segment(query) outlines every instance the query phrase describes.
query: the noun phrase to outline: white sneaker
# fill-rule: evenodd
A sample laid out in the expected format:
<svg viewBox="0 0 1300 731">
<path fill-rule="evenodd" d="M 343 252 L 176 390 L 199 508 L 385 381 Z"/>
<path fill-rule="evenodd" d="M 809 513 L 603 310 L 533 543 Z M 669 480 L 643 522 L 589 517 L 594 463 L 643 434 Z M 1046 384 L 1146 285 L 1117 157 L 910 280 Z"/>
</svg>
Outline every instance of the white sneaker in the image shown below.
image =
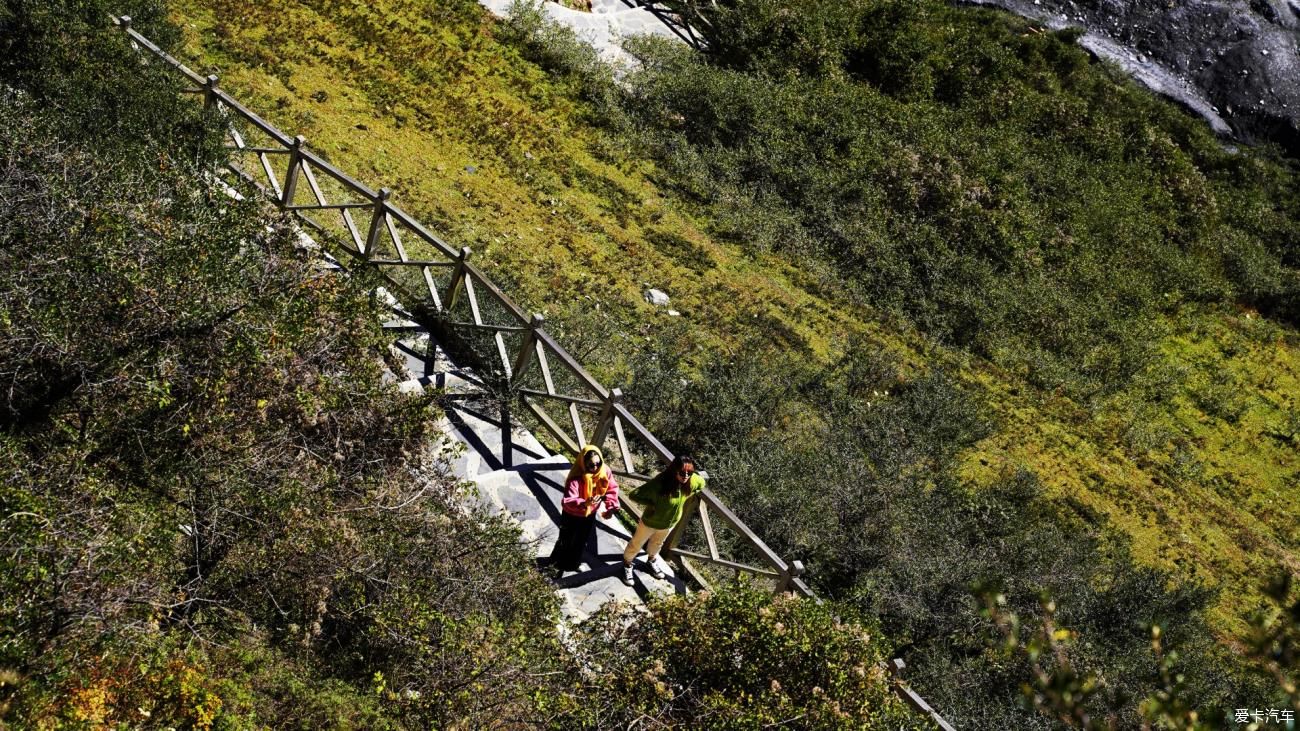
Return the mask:
<svg viewBox="0 0 1300 731">
<path fill-rule="evenodd" d="M 650 570 L 650 574 L 656 579 L 662 580 L 666 578 L 666 574 L 660 566 L 656 559 L 648 559 L 647 564 Z"/>
<path fill-rule="evenodd" d="M 629 564 L 623 564 L 623 571 L 622 580 L 624 584 L 630 587 L 634 585 L 633 567 Z"/>
</svg>

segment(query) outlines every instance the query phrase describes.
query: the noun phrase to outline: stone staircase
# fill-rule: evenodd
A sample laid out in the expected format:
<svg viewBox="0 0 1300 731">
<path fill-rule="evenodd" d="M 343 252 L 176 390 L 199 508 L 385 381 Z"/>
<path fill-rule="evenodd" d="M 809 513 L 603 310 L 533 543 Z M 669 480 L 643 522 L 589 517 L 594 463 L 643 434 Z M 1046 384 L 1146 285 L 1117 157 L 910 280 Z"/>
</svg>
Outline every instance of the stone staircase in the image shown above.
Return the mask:
<svg viewBox="0 0 1300 731">
<path fill-rule="evenodd" d="M 499 413 L 483 386 L 471 371 L 457 366 L 426 330 L 403 313 L 397 303 L 381 293 L 398 316 L 383 325 L 395 337 L 391 349 L 403 366 L 403 372 L 394 376 L 403 392 L 442 391 L 441 406 L 443 414 L 437 426 L 452 445 L 449 461 L 451 473 L 475 485 L 473 500 L 490 511 L 510 516 L 519 524 L 522 539 L 539 559 L 549 555 L 556 540 L 564 481 L 570 467 L 569 456 L 552 454 L 532 433 L 516 425 L 510 431 L 508 459 L 503 458 L 505 447 Z M 686 592 L 685 583 L 674 576 L 673 566 L 661 561 L 668 578 L 658 581 L 648 574 L 643 555 L 636 560 L 636 583 L 630 588 L 621 582 L 621 556 L 631 531 L 616 515 L 607 520 L 598 518 L 596 546 L 585 551 L 581 570 L 554 579 L 565 618 L 578 623 L 611 600 L 641 605 L 653 594 Z"/>
</svg>

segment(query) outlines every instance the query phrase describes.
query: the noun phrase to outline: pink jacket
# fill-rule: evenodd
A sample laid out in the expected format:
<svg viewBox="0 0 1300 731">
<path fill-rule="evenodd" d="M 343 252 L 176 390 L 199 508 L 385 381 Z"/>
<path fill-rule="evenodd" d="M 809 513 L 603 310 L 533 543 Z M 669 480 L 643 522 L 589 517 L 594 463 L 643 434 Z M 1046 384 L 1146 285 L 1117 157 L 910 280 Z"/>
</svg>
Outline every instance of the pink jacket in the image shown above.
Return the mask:
<svg viewBox="0 0 1300 731">
<path fill-rule="evenodd" d="M 582 490 L 582 482 L 581 477 L 567 480 L 565 492 L 561 502 L 563 512 L 576 516 L 585 517 L 591 513 L 581 494 Z M 610 472 L 607 479 L 607 489 L 603 498 L 606 511 L 616 510 L 619 506 L 618 485 L 614 475 Z"/>
</svg>

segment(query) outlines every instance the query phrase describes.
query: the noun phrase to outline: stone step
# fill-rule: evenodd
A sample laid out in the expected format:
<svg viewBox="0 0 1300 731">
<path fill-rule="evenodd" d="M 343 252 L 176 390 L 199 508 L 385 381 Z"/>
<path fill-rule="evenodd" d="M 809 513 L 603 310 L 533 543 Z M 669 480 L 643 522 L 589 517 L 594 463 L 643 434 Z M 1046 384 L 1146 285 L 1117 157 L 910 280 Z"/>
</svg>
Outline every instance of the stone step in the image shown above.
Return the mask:
<svg viewBox="0 0 1300 731">
<path fill-rule="evenodd" d="M 634 586 L 628 587 L 622 583 L 622 554 L 631 535 L 630 529 L 615 516 L 608 519 L 597 518 L 596 541 L 585 550 L 581 571 L 561 576 L 554 581 L 563 600 L 563 613 L 571 621 L 582 621 L 607 601 L 617 600 L 640 605 L 652 593 L 685 593 L 685 584 L 677 579 L 670 564 L 659 561 L 668 577 L 660 581 L 651 577 L 643 555 L 635 560 Z M 564 456 L 550 456 L 473 477 L 480 504 L 491 512 L 512 516 L 520 525 L 523 540 L 533 543 L 539 560 L 549 556 L 557 539 L 560 516 L 560 502 L 570 464 Z"/>
<path fill-rule="evenodd" d="M 482 384 L 470 371 L 457 367 L 418 322 L 382 286 L 374 291 L 376 301 L 384 304 L 392 314 L 382 325 L 395 339 L 390 348 L 397 357 L 397 373 L 386 369 L 384 379 L 405 393 L 422 393 L 433 387 L 445 392 L 444 415 L 436 427 L 450 437 L 448 464 L 452 474 L 475 484 L 474 501 L 491 513 L 508 515 L 519 523 L 522 539 L 533 546 L 538 559 L 549 556 L 557 539 L 561 497 L 570 465 L 567 457 L 553 455 L 527 430 L 516 426 L 510 433 L 511 450 L 504 460 L 500 417 Z M 685 584 L 672 576 L 672 566 L 662 564 L 669 577 L 655 581 L 641 557 L 636 560 L 636 580 L 632 588 L 622 584 L 622 554 L 631 533 L 615 516 L 608 520 L 598 519 L 596 543 L 585 551 L 580 571 L 555 578 L 556 592 L 562 599 L 562 615 L 571 622 L 581 622 L 609 601 L 622 601 L 640 607 L 651 593 L 686 592 Z M 346 271 L 339 261 L 320 250 L 322 269 Z M 305 245 L 319 251 L 313 239 L 300 232 Z"/>
</svg>

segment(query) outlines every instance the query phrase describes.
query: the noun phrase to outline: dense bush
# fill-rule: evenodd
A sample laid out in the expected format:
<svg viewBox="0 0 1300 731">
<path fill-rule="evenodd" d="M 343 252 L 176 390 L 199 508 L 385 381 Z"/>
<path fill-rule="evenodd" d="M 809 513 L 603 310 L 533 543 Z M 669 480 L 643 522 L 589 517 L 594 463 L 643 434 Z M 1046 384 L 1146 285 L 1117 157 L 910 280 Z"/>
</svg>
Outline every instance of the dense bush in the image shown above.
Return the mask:
<svg viewBox="0 0 1300 731">
<path fill-rule="evenodd" d="M 108 22 L 104 3 L 9 3 L 0 19 L 7 48 L 0 85 L 0 441 L 0 665 L 6 679 L 0 697 L 14 725 L 360 728 L 480 725 L 506 717 L 531 718 L 550 669 L 561 664 L 553 595 L 519 548 L 516 529 L 466 510 L 459 487 L 437 467 L 428 400 L 402 397 L 383 384 L 385 340 L 364 274 L 343 278 L 323 270 L 286 222 L 254 202 L 231 199 L 210 177 L 221 150 L 217 124 L 135 54 Z"/>
<path fill-rule="evenodd" d="M 707 727 L 713 729 L 765 728 L 781 724 L 804 728 L 923 728 L 929 726 L 890 692 L 879 639 L 860 621 L 851 621 L 851 608 L 772 594 L 743 584 L 732 584 L 715 593 L 657 599 L 644 619 L 627 607 L 610 606 L 586 624 L 587 665 L 601 668 L 592 685 L 620 700 L 614 715 L 604 718 L 607 726 L 643 725 L 649 728 Z"/>
</svg>

